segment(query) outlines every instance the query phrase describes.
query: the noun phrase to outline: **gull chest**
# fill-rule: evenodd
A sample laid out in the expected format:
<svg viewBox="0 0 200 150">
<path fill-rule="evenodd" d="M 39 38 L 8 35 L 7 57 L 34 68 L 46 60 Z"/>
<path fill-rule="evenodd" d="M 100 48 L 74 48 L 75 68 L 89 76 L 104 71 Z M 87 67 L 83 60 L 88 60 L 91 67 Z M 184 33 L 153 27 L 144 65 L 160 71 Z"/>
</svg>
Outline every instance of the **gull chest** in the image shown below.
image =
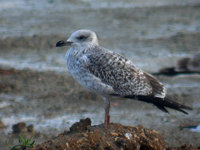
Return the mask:
<svg viewBox="0 0 200 150">
<path fill-rule="evenodd" d="M 88 90 L 102 95 L 106 93 L 111 93 L 111 90 L 113 93 L 113 89 L 110 86 L 103 83 L 102 83 L 100 79 L 95 76 L 88 70 L 87 65 L 88 61 L 86 55 L 84 58 L 84 54 L 79 52 L 69 51 L 68 51 L 65 58 L 66 58 L 66 62 L 68 70 L 71 74 L 75 80 L 85 88 Z"/>
<path fill-rule="evenodd" d="M 84 87 L 91 91 L 94 84 L 94 81 L 90 79 L 92 79 L 93 78 L 89 72 L 88 71 L 86 67 L 84 67 L 84 61 L 80 58 L 84 55 L 79 51 L 75 51 L 69 50 L 66 54 L 66 56 L 65 56 L 67 68 L 68 70 L 75 80 L 77 80 L 79 84 L 80 84 Z"/>
</svg>

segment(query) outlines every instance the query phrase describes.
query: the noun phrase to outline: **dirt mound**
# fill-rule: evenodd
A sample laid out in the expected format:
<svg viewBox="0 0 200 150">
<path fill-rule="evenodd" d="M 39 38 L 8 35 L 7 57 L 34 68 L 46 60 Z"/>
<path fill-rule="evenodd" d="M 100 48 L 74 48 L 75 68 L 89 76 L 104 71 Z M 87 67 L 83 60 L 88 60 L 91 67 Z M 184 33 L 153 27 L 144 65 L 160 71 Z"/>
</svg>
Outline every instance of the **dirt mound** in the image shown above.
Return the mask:
<svg viewBox="0 0 200 150">
<path fill-rule="evenodd" d="M 141 126 L 134 127 L 128 126 L 123 126 L 119 124 L 113 124 L 115 123 L 110 124 L 108 129 L 106 129 L 101 125 L 95 126 L 91 126 L 91 122 L 88 118 L 86 119 L 74 124 L 70 129 L 70 131 L 62 133 L 54 139 L 53 140 L 49 140 L 39 145 L 38 145 L 36 149 L 41 150 L 57 150 L 55 149 L 64 150 L 71 149 L 75 150 L 88 149 L 88 150 L 97 149 L 95 150 L 102 149 L 110 150 L 125 149 L 129 150 L 133 149 L 137 150 L 141 149 L 146 150 L 157 150 L 166 149 L 165 143 L 162 137 L 157 132 L 153 130 L 147 129 Z"/>
</svg>

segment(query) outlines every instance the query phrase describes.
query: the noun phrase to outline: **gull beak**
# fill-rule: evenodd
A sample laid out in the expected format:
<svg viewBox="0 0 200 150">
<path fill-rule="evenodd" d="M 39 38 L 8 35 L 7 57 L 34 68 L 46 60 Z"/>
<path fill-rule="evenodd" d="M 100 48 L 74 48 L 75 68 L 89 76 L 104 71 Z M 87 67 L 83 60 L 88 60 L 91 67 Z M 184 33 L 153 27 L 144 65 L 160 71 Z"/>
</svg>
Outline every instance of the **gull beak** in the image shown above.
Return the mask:
<svg viewBox="0 0 200 150">
<path fill-rule="evenodd" d="M 66 41 L 60 40 L 62 41 L 58 41 L 56 44 L 56 48 L 57 47 L 70 46 L 72 46 L 70 45 L 74 42 L 68 40 Z"/>
</svg>

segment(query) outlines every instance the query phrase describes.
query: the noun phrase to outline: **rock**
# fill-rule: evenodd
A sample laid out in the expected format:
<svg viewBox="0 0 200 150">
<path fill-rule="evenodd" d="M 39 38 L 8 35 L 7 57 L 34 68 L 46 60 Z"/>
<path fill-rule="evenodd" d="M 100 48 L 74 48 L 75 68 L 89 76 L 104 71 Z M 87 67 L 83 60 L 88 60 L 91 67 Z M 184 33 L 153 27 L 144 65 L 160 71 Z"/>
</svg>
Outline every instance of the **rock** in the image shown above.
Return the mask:
<svg viewBox="0 0 200 150">
<path fill-rule="evenodd" d="M 34 132 L 34 128 L 33 125 L 26 126 L 26 123 L 22 122 L 20 122 L 18 123 L 13 125 L 12 127 L 13 133 L 23 133 L 28 132 L 33 133 Z"/>
<path fill-rule="evenodd" d="M 85 118 L 87 119 L 81 119 L 80 122 L 77 122 L 73 124 L 70 128 L 70 132 L 77 131 L 82 131 L 86 130 L 91 126 L 91 122 L 90 118 Z"/>
<path fill-rule="evenodd" d="M 113 123 L 109 125 L 108 129 L 106 129 L 102 126 L 101 125 L 97 126 L 92 126 L 91 128 L 91 122 L 88 118 L 86 119 L 74 124 L 70 129 L 70 131 L 64 133 L 59 135 L 55 139 L 49 140 L 41 144 L 36 146 L 36 150 L 50 150 L 48 149 L 57 150 L 55 149 L 64 150 L 80 150 L 91 149 L 99 150 L 97 149 L 115 150 L 119 150 L 123 149 L 130 150 L 162 150 L 166 149 L 166 146 L 164 141 L 162 137 L 156 131 L 145 128 L 141 126 L 134 127 L 128 126 L 124 126 L 120 124 L 115 124 Z"/>
<path fill-rule="evenodd" d="M 27 126 L 27 131 L 33 133 L 34 131 L 34 127 L 31 123 L 31 125 Z"/>
<path fill-rule="evenodd" d="M 27 132 L 26 124 L 23 122 L 19 122 L 21 123 L 14 124 L 12 127 L 13 133 L 16 133 Z"/>
<path fill-rule="evenodd" d="M 0 119 L 0 129 L 5 128 L 6 127 L 2 121 Z"/>
</svg>

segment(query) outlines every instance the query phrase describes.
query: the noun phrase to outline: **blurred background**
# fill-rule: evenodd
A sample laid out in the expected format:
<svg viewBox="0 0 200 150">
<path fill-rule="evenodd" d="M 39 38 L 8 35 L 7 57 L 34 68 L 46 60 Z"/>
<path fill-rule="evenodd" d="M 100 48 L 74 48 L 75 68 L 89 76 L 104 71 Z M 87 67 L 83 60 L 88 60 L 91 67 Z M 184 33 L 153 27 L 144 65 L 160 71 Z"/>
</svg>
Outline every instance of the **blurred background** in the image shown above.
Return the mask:
<svg viewBox="0 0 200 150">
<path fill-rule="evenodd" d="M 41 134 L 34 135 L 37 144 L 56 135 L 68 129 L 75 122 L 83 118 L 90 117 L 93 125 L 103 123 L 104 113 L 104 104 L 102 99 L 96 95 L 88 92 L 81 87 L 75 82 L 67 71 L 65 63 L 65 54 L 68 48 L 54 48 L 57 41 L 67 39 L 71 33 L 79 29 L 89 29 L 95 31 L 99 38 L 99 42 L 101 46 L 111 49 L 120 54 L 133 61 L 135 65 L 150 73 L 155 72 L 164 67 L 174 66 L 179 59 L 186 56 L 191 56 L 200 51 L 200 0 L 104 0 L 100 1 L 96 0 L 14 0 L 10 1 L 4 0 L 0 0 L 0 121 L 3 125 L 0 129 L 0 145 L 3 149 L 7 148 L 5 140 L 12 145 L 18 141 L 18 135 L 12 133 L 12 125 L 20 122 L 24 122 L 28 125 L 33 125 L 36 132 Z M 170 110 L 170 114 L 166 114 L 151 105 L 131 100 L 113 100 L 111 103 L 111 122 L 134 126 L 141 124 L 145 127 L 157 130 L 163 135 L 168 145 L 191 144 L 198 145 L 200 136 L 199 130 L 182 129 L 181 126 L 200 123 L 200 74 L 195 74 L 191 75 L 180 75 L 171 77 L 163 76 L 157 77 L 166 87 L 169 95 L 173 97 L 178 102 L 191 106 L 195 109 L 189 112 L 189 116 Z"/>
</svg>

